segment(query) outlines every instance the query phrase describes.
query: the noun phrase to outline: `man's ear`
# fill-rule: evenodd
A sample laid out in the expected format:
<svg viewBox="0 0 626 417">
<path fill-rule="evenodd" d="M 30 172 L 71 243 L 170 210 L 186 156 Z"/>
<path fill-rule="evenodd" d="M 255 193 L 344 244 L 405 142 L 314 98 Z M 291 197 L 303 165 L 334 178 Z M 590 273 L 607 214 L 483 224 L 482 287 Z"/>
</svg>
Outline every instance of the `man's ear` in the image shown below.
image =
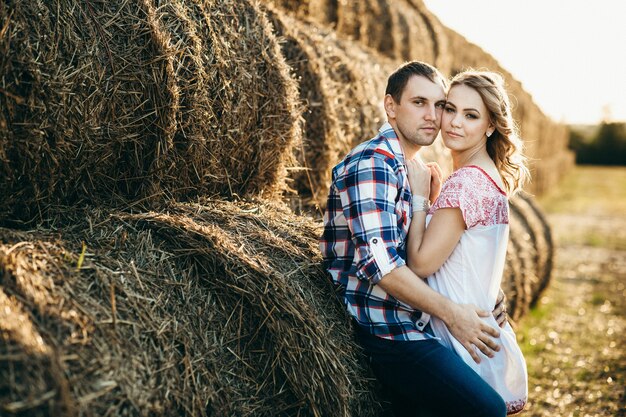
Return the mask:
<svg viewBox="0 0 626 417">
<path fill-rule="evenodd" d="M 395 118 L 395 110 L 396 104 L 393 98 L 390 94 L 386 94 L 384 98 L 384 107 L 388 117 L 389 119 Z"/>
</svg>

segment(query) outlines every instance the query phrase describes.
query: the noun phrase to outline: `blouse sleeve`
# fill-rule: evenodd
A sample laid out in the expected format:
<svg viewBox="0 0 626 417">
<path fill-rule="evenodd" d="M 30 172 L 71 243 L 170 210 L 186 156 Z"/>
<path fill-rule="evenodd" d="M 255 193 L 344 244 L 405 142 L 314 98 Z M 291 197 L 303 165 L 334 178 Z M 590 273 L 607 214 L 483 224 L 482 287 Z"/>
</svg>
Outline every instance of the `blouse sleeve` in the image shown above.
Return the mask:
<svg viewBox="0 0 626 417">
<path fill-rule="evenodd" d="M 429 214 L 432 214 L 439 209 L 448 208 L 460 208 L 465 224 L 468 229 L 481 222 L 481 217 L 478 209 L 479 203 L 475 188 L 473 183 L 472 174 L 459 171 L 457 171 L 445 181 L 440 194 L 436 201 L 431 207 Z"/>
</svg>

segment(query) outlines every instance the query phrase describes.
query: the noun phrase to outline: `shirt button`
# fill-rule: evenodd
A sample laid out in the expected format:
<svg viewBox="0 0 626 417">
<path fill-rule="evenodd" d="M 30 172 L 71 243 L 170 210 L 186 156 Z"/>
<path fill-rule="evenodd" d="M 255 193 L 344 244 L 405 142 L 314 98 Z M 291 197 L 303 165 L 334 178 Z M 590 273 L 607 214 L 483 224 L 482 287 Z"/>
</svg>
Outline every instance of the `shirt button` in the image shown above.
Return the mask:
<svg viewBox="0 0 626 417">
<path fill-rule="evenodd" d="M 424 323 L 420 321 L 419 323 L 418 321 L 418 326 L 423 327 L 424 325 Z"/>
<path fill-rule="evenodd" d="M 373 239 L 372 242 L 373 244 L 377 244 L 378 242 L 378 240 L 377 239 Z"/>
</svg>

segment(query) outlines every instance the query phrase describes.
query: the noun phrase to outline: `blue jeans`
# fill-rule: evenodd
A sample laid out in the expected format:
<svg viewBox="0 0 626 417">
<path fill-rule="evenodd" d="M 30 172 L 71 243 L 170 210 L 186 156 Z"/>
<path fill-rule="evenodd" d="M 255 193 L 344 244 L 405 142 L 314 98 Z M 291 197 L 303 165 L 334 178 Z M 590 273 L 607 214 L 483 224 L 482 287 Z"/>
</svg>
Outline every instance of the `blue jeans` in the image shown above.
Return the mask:
<svg viewBox="0 0 626 417">
<path fill-rule="evenodd" d="M 389 396 L 396 416 L 444 417 L 449 416 L 460 417 L 499 417 L 506 416 L 506 405 L 500 395 L 454 353 L 436 340 L 406 341 L 393 341 L 376 337 L 361 330 L 356 333 L 358 339 L 363 347 L 376 376 Z"/>
</svg>

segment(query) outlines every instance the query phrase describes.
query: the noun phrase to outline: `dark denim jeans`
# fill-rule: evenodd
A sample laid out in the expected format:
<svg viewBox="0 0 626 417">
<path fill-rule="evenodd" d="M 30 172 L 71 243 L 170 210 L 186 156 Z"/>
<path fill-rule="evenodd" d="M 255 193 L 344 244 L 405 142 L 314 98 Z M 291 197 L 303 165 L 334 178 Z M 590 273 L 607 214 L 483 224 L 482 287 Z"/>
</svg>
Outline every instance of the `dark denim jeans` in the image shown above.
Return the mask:
<svg viewBox="0 0 626 417">
<path fill-rule="evenodd" d="M 394 413 L 398 417 L 412 416 L 427 417 L 506 417 L 506 405 L 498 393 L 494 390 L 453 352 L 435 340 L 411 341 L 392 341 L 376 337 L 362 331 L 357 331 L 357 337 L 369 358 L 373 371 L 389 396 L 392 403 Z"/>
</svg>

